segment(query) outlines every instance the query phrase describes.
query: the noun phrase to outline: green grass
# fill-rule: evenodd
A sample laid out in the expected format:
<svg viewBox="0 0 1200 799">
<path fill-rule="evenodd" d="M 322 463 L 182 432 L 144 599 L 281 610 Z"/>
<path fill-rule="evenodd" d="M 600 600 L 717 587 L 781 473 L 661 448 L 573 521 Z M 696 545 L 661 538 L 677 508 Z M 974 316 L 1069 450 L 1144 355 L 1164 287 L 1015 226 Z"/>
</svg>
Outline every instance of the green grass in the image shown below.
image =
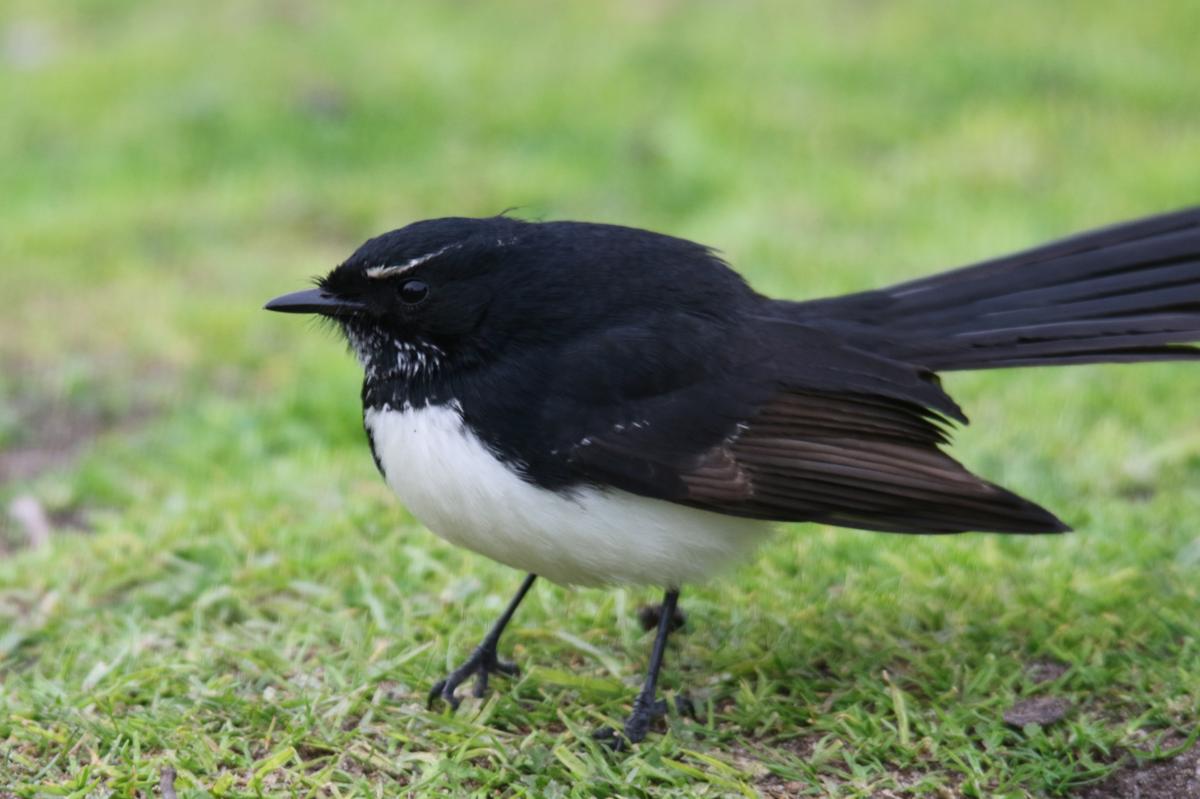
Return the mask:
<svg viewBox="0 0 1200 799">
<path fill-rule="evenodd" d="M 978 471 L 1047 505 L 1079 529 L 1070 537 L 914 539 L 802 526 L 786 527 L 755 559 L 714 583 L 684 590 L 689 625 L 668 650 L 665 686 L 690 691 L 701 711 L 620 757 L 597 749 L 588 732 L 625 715 L 650 646 L 633 612 L 653 591 L 535 589 L 503 644 L 525 673 L 455 714 L 424 709 L 426 688 L 468 651 L 515 588 L 520 575 L 443 544 L 410 519 L 375 476 L 359 425 L 356 369 L 334 339 L 294 320 L 260 313 L 261 302 L 329 268 L 367 236 L 419 217 L 519 210 L 531 218 L 584 218 L 652 227 L 717 245 L 763 291 L 797 297 L 861 288 L 1000 253 L 1087 226 L 1200 200 L 1199 19 L 1192 3 L 828 3 L 413 4 L 215 3 L 187 12 L 168 3 L 9 1 L 0 12 L 0 165 L 0 298 L 0 445 L 8 454 L 78 439 L 82 449 L 33 476 L 0 485 L 0 501 L 25 493 L 86 521 L 89 534 L 59 534 L 41 551 L 17 550 L 15 526 L 0 528 L 0 796 L 148 796 L 169 765 L 180 796 L 607 795 L 1064 796 L 1153 750 L 1187 741 L 1200 717 L 1200 370 L 1178 364 L 953 376 L 946 381 L 975 423 L 959 434 L 955 453 Z M 1008 729 L 1000 717 L 1018 697 L 1064 696 L 1073 710 L 1058 724 Z M 1066 667 L 1057 679 L 1035 684 L 1029 669 L 1042 662 Z"/>
</svg>

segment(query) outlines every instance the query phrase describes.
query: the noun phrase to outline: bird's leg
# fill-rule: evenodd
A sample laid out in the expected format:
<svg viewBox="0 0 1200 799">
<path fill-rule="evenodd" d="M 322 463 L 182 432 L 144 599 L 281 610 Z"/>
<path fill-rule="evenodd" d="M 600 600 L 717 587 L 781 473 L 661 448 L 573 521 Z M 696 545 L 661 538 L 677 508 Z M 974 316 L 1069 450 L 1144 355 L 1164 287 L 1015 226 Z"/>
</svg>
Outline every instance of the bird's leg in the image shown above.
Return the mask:
<svg viewBox="0 0 1200 799">
<path fill-rule="evenodd" d="M 678 589 L 672 589 L 665 592 L 658 623 L 657 632 L 648 666 L 646 678 L 642 688 L 635 700 L 632 711 L 624 723 L 624 736 L 630 743 L 637 743 L 644 739 L 653 721 L 666 713 L 666 701 L 656 701 L 656 686 L 668 636 L 672 629 L 679 593 Z M 603 728 L 596 733 L 596 737 L 607 742 L 618 751 L 622 746 L 622 740 L 609 728 Z"/>
<path fill-rule="evenodd" d="M 473 693 L 477 697 L 483 696 L 487 689 L 490 675 L 496 672 L 514 677 L 520 671 L 514 663 L 498 660 L 497 649 L 499 638 L 519 605 L 536 579 L 536 574 L 529 573 L 503 613 L 465 662 L 447 676 L 432 687 L 427 700 L 431 706 L 439 697 L 456 709 L 460 702 L 455 692 L 459 685 L 475 674 L 476 680 Z"/>
</svg>

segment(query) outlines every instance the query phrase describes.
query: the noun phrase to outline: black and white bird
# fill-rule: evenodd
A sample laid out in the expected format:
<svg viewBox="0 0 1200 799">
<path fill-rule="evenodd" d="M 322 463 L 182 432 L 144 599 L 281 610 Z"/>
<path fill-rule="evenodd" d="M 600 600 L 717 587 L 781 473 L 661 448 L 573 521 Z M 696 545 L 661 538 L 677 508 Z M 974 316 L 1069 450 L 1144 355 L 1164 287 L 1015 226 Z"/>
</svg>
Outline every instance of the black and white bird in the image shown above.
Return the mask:
<svg viewBox="0 0 1200 799">
<path fill-rule="evenodd" d="M 666 591 L 646 680 L 624 728 L 627 740 L 640 741 L 664 704 L 655 699 L 655 684 L 680 587 L 706 578 L 751 551 L 779 521 L 799 521 L 899 533 L 1058 533 L 1069 528 L 1047 510 L 971 473 L 943 451 L 951 425 L 967 418 L 939 384 L 936 372 L 1041 365 L 1200 359 L 1200 332 L 1200 207 L 1096 230 L 1025 252 L 875 291 L 795 303 L 759 295 L 711 249 L 689 241 L 633 228 L 574 222 L 527 222 L 505 216 L 424 220 L 371 239 L 311 289 L 272 299 L 267 310 L 324 315 L 337 321 L 363 368 L 363 419 L 375 461 L 384 479 L 419 521 L 447 540 L 529 574 L 505 612 L 466 662 L 434 687 L 430 697 L 457 705 L 456 688 L 472 675 L 481 695 L 491 673 L 516 671 L 497 657 L 498 638 L 537 575 L 568 585 L 648 584 Z"/>
</svg>

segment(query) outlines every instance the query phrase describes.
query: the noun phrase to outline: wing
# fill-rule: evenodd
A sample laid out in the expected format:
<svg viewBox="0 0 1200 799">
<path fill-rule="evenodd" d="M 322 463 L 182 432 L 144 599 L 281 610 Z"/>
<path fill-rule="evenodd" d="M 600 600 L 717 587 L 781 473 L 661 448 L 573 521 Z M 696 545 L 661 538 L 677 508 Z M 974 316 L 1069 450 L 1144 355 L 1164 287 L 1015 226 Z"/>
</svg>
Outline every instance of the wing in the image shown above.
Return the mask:
<svg viewBox="0 0 1200 799">
<path fill-rule="evenodd" d="M 567 392 L 583 405 L 574 411 L 591 422 L 587 432 L 562 450 L 568 466 L 579 478 L 649 496 L 726 514 L 773 520 L 806 521 L 889 532 L 947 533 L 977 530 L 1032 533 L 1066 530 L 1064 524 L 1042 508 L 976 476 L 941 451 L 951 418 L 966 420 L 928 371 L 855 349 L 824 332 L 780 320 L 764 319 L 697 350 L 704 355 L 690 359 L 648 341 L 644 349 L 647 379 L 631 373 L 622 386 L 595 393 Z M 622 340 L 622 362 L 629 362 L 631 342 Z"/>
</svg>

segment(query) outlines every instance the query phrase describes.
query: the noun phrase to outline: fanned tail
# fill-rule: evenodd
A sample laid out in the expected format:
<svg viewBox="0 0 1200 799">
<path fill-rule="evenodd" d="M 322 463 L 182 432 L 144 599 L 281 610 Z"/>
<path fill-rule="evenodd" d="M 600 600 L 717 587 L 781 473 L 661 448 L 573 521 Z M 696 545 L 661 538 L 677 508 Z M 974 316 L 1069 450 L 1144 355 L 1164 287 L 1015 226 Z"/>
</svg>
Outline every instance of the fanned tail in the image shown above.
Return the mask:
<svg viewBox="0 0 1200 799">
<path fill-rule="evenodd" d="M 1200 359 L 1200 349 L 1189 344 L 1200 341 L 1200 206 L 1096 230 L 1019 253 L 879 290 L 789 305 L 789 317 L 833 330 L 856 346 L 935 370 L 967 370 L 1042 365 Z"/>
</svg>

